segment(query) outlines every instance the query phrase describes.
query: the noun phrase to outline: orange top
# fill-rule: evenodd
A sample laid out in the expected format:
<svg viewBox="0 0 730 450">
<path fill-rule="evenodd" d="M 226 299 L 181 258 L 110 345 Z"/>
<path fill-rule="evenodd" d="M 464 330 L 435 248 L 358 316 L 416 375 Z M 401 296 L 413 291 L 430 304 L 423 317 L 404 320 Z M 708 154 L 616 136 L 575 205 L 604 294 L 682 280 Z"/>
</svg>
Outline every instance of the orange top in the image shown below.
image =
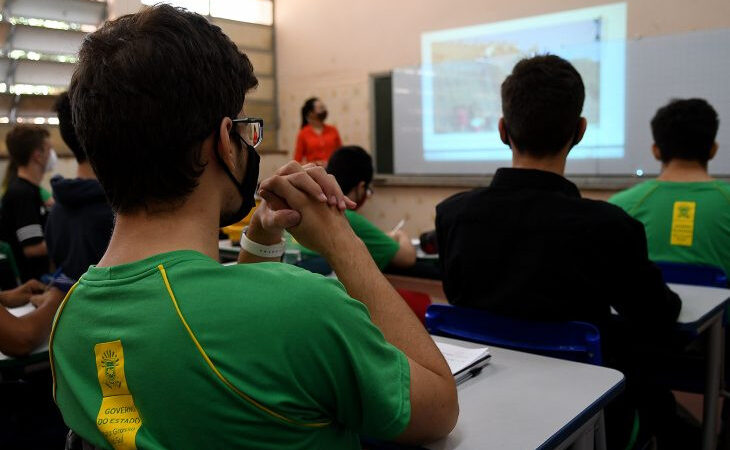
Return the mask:
<svg viewBox="0 0 730 450">
<path fill-rule="evenodd" d="M 339 149 L 342 144 L 338 131 L 334 126 L 330 126 L 325 124 L 322 129 L 321 133 L 317 133 L 309 124 L 299 130 L 294 157 L 295 160 L 301 163 L 306 162 L 313 162 L 317 161 L 326 162 L 335 150 Z"/>
</svg>

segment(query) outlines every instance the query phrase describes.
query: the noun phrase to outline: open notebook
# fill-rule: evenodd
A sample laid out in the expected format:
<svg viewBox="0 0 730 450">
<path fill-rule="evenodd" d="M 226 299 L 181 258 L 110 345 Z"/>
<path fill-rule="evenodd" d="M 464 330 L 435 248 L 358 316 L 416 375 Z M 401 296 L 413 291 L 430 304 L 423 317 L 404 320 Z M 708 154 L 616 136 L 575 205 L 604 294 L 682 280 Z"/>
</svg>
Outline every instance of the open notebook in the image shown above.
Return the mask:
<svg viewBox="0 0 730 450">
<path fill-rule="evenodd" d="M 470 348 L 454 344 L 442 342 L 436 342 L 437 346 L 445 358 L 454 377 L 457 384 L 473 376 L 477 373 L 488 363 L 491 356 L 488 347 L 484 347 Z"/>
</svg>

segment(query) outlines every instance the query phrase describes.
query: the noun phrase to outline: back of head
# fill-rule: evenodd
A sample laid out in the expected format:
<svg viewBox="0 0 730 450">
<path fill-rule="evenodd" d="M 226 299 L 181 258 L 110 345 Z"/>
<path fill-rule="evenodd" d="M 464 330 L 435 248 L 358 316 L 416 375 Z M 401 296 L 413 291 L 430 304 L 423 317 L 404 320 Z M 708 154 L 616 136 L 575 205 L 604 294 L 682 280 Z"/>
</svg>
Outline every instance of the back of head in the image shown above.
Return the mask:
<svg viewBox="0 0 730 450">
<path fill-rule="evenodd" d="M 373 176 L 373 165 L 371 156 L 362 148 L 358 146 L 344 146 L 333 153 L 328 162 L 327 171 L 335 177 L 343 192 L 346 194 L 356 187 L 361 181 L 368 185 L 372 182 Z"/>
<path fill-rule="evenodd" d="M 505 125 L 509 135 L 519 151 L 538 157 L 549 156 L 559 153 L 576 136 L 585 97 L 585 89 L 581 76 L 569 62 L 555 55 L 541 55 L 519 61 L 501 86 L 502 107 Z"/>
<path fill-rule="evenodd" d="M 301 128 L 305 127 L 308 123 L 308 115 L 314 110 L 314 106 L 318 98 L 316 97 L 312 97 L 307 99 L 303 105 L 301 109 Z"/>
<path fill-rule="evenodd" d="M 662 162 L 667 163 L 673 159 L 696 161 L 706 165 L 709 159 L 719 126 L 719 120 L 717 112 L 706 100 L 697 98 L 691 99 L 674 99 L 657 111 L 651 122 L 651 127 L 654 141 L 659 150 Z"/>
<path fill-rule="evenodd" d="M 195 188 L 204 168 L 201 162 L 202 141 L 217 131 L 224 117 L 237 117 L 243 105 L 246 91 L 258 85 L 250 61 L 223 32 L 200 15 L 164 4 L 160 4 L 106 23 L 100 29 L 86 37 L 79 53 L 79 60 L 69 91 L 76 134 L 114 210 L 123 213 L 144 209 L 168 209 L 182 203 Z"/>
<path fill-rule="evenodd" d="M 17 167 L 21 167 L 28 164 L 34 151 L 43 149 L 44 140 L 50 136 L 48 130 L 38 125 L 20 124 L 13 127 L 6 136 L 6 144 L 12 163 Z"/>
<path fill-rule="evenodd" d="M 63 92 L 57 99 L 54 105 L 54 111 L 57 113 L 59 121 L 59 131 L 64 141 L 73 153 L 76 159 L 79 164 L 84 163 L 87 159 L 86 155 L 78 140 L 73 126 L 71 104 L 68 92 Z"/>
</svg>

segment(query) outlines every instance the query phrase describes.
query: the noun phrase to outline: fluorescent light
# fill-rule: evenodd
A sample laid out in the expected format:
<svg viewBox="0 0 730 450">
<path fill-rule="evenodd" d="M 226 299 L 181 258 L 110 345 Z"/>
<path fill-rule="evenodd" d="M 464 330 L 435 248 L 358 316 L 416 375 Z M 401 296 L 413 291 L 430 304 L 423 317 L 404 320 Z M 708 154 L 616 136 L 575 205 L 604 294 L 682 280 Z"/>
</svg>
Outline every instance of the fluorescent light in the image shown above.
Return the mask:
<svg viewBox="0 0 730 450">
<path fill-rule="evenodd" d="M 7 21 L 14 25 L 20 24 L 21 25 L 51 29 L 62 30 L 72 30 L 86 32 L 92 32 L 97 30 L 97 25 L 93 24 L 83 24 L 52 20 L 35 18 L 17 17 L 9 17 Z"/>
<path fill-rule="evenodd" d="M 47 119 L 47 123 L 50 125 L 58 125 L 59 123 L 59 119 L 56 117 L 51 117 Z"/>
<path fill-rule="evenodd" d="M 40 95 L 55 95 L 59 94 L 67 89 L 67 87 L 43 85 L 21 84 L 10 85 L 8 90 L 11 94 L 15 94 Z M 0 92 L 2 92 L 2 87 L 0 82 Z"/>
<path fill-rule="evenodd" d="M 46 122 L 46 118 L 42 117 L 37 117 L 33 119 L 33 123 L 38 125 L 45 124 Z"/>
<path fill-rule="evenodd" d="M 10 122 L 9 117 L 0 117 L 0 123 L 6 124 Z"/>
<path fill-rule="evenodd" d="M 273 4 L 271 0 L 210 0 L 210 14 L 215 17 L 244 22 L 260 24 L 269 26 L 273 24 Z"/>
</svg>

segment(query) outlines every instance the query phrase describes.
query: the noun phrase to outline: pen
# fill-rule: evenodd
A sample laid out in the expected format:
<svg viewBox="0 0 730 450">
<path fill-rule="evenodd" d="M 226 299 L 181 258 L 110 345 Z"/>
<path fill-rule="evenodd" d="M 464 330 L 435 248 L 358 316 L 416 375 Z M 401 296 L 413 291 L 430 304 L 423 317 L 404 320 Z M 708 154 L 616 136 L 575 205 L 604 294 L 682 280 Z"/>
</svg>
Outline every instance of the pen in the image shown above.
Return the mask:
<svg viewBox="0 0 730 450">
<path fill-rule="evenodd" d="M 401 219 L 391 232 L 391 233 L 395 233 L 399 231 L 405 224 L 406 220 L 405 219 Z"/>
</svg>

